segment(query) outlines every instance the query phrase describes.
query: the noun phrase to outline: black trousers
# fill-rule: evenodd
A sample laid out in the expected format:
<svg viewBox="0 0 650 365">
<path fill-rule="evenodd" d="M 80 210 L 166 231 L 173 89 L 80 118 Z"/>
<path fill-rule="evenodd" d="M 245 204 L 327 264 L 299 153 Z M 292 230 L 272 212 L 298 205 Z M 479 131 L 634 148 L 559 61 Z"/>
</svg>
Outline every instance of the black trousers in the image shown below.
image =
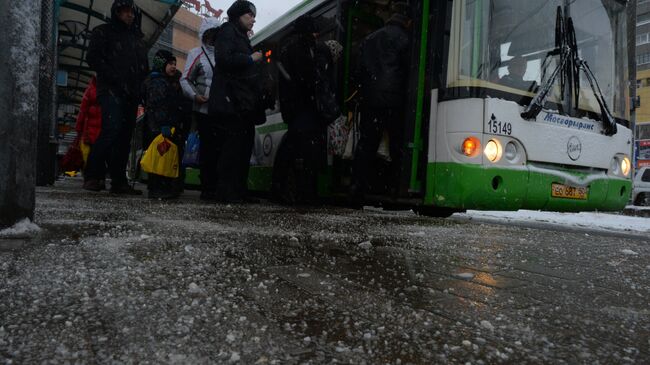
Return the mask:
<svg viewBox="0 0 650 365">
<path fill-rule="evenodd" d="M 366 193 L 371 184 L 371 180 L 375 177 L 375 171 L 377 151 L 383 135 L 384 130 L 388 129 L 391 160 L 389 175 L 386 181 L 389 189 L 397 189 L 399 181 L 401 162 L 402 157 L 404 153 L 403 141 L 404 125 L 402 121 L 403 113 L 401 109 L 395 108 L 365 108 L 362 106 L 361 112 L 360 139 L 355 152 L 353 167 L 353 181 L 358 193 Z"/>
<path fill-rule="evenodd" d="M 122 186 L 127 184 L 126 169 L 130 148 L 130 144 L 137 112 L 137 103 L 123 97 L 119 97 L 109 94 L 98 96 L 102 111 L 102 126 L 101 131 L 96 141 L 91 148 L 84 176 L 86 180 L 95 179 L 100 180 L 105 178 L 107 165 L 112 181 L 112 186 Z"/>
<path fill-rule="evenodd" d="M 254 142 L 254 124 L 240 120 L 236 117 L 230 116 L 218 116 L 217 143 L 219 151 L 217 166 L 217 194 L 223 200 L 240 200 L 245 198 L 248 192 L 247 188 L 251 154 Z"/>
<path fill-rule="evenodd" d="M 278 149 L 274 163 L 272 193 L 280 200 L 286 203 L 314 203 L 317 199 L 318 174 L 324 165 L 326 157 L 325 142 L 326 127 L 318 120 L 316 111 L 304 110 L 297 113 L 295 118 L 289 122 L 288 130 L 282 144 Z M 295 191 L 289 191 L 291 187 L 295 187 Z"/>
<path fill-rule="evenodd" d="M 294 121 L 291 122 L 288 129 L 288 138 L 289 142 L 292 147 L 294 168 L 296 181 L 297 198 L 298 202 L 313 202 L 317 197 L 317 184 L 318 174 L 322 167 L 326 158 L 325 143 L 325 128 L 318 119 L 318 114 L 314 111 L 303 111 L 298 114 Z"/>
<path fill-rule="evenodd" d="M 220 149 L 218 137 L 219 131 L 215 118 L 201 113 L 195 112 L 195 119 L 197 120 L 200 139 L 199 154 L 201 189 L 204 192 L 216 193 L 217 187 L 217 167 Z"/>
</svg>

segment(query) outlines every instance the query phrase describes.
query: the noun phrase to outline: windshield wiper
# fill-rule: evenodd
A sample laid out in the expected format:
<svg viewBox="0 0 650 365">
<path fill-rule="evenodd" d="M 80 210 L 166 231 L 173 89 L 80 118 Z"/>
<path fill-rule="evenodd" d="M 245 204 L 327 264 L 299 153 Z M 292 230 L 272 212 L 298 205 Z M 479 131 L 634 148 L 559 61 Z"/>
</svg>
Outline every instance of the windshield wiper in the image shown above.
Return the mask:
<svg viewBox="0 0 650 365">
<path fill-rule="evenodd" d="M 535 119 L 542 109 L 548 95 L 557 77 L 564 68 L 567 63 L 567 57 L 561 57 L 560 63 L 554 70 L 546 82 L 542 85 L 537 93 L 530 103 L 521 114 L 521 117 L 528 120 Z M 562 53 L 569 52 L 563 49 L 558 52 Z M 563 90 L 564 79 L 562 79 L 562 84 L 561 89 Z"/>
<path fill-rule="evenodd" d="M 525 119 L 535 119 L 542 109 L 548 95 L 557 77 L 561 74 L 560 89 L 563 100 L 565 93 L 565 87 L 568 82 L 572 87 L 574 99 L 574 108 L 578 109 L 580 93 L 580 70 L 583 71 L 589 83 L 600 109 L 603 126 L 603 134 L 610 136 L 616 134 L 617 130 L 616 122 L 608 107 L 595 76 L 589 67 L 587 62 L 579 56 L 574 25 L 571 17 L 565 18 L 560 7 L 558 5 L 556 21 L 555 40 L 556 48 L 547 54 L 544 63 L 552 56 L 561 55 L 559 64 L 537 93 L 531 102 L 520 115 Z"/>
<path fill-rule="evenodd" d="M 552 56 L 560 55 L 560 61 L 550 76 L 541 86 L 529 105 L 525 109 L 521 114 L 522 118 L 529 120 L 535 119 L 542 109 L 548 95 L 556 79 L 565 68 L 570 57 L 571 50 L 567 43 L 565 28 L 565 23 L 561 8 L 559 5 L 557 9 L 555 32 L 555 49 L 548 52 L 542 64 L 542 68 L 543 72 L 542 79 L 544 79 L 546 69 L 548 66 L 548 61 Z M 564 95 L 564 91 L 566 78 L 566 73 L 563 72 L 560 79 L 561 94 Z"/>
<path fill-rule="evenodd" d="M 611 136 L 617 133 L 617 124 L 615 119 L 611 113 L 605 100 L 603 94 L 593 73 L 584 59 L 578 57 L 578 68 L 583 70 L 590 85 L 601 111 L 601 120 L 603 124 L 603 135 Z"/>
</svg>

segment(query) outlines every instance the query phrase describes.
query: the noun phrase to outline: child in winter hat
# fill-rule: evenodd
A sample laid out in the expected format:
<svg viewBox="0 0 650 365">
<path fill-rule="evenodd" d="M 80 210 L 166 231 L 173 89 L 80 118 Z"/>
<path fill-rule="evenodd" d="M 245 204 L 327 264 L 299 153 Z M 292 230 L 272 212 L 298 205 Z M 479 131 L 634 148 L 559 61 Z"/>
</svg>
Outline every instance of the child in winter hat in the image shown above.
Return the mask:
<svg viewBox="0 0 650 365">
<path fill-rule="evenodd" d="M 171 52 L 164 50 L 158 50 L 154 56 L 152 62 L 152 69 L 159 72 L 164 73 L 167 65 L 173 62 L 175 63 L 176 59 Z"/>
</svg>

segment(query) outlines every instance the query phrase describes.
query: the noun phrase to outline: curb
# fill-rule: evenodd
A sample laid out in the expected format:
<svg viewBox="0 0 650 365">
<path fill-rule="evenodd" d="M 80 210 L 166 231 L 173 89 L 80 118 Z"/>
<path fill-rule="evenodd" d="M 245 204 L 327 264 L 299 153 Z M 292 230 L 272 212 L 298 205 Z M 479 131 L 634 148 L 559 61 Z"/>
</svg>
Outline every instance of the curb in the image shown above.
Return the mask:
<svg viewBox="0 0 650 365">
<path fill-rule="evenodd" d="M 621 213 L 628 216 L 645 217 L 650 217 L 650 209 L 646 209 L 626 208 L 625 209 L 621 211 Z"/>
</svg>

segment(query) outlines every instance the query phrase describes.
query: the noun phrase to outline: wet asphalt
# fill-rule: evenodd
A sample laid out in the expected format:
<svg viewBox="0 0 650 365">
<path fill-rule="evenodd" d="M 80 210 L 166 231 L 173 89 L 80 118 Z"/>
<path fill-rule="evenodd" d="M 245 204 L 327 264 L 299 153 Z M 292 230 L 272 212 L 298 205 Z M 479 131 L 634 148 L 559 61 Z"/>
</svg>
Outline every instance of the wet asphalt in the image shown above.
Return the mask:
<svg viewBox="0 0 650 365">
<path fill-rule="evenodd" d="M 37 190 L 36 222 L 43 230 L 27 237 L 0 237 L 0 364 L 52 363 L 168 364 L 315 364 L 334 363 L 357 364 L 591 364 L 650 363 L 650 237 L 560 229 L 551 225 L 494 224 L 453 216 L 447 219 L 421 217 L 409 212 L 362 211 L 337 207 L 293 208 L 268 203 L 243 205 L 205 204 L 198 199 L 198 192 L 188 191 L 179 201 L 167 202 L 81 191 L 79 180 L 71 179 Z"/>
</svg>

